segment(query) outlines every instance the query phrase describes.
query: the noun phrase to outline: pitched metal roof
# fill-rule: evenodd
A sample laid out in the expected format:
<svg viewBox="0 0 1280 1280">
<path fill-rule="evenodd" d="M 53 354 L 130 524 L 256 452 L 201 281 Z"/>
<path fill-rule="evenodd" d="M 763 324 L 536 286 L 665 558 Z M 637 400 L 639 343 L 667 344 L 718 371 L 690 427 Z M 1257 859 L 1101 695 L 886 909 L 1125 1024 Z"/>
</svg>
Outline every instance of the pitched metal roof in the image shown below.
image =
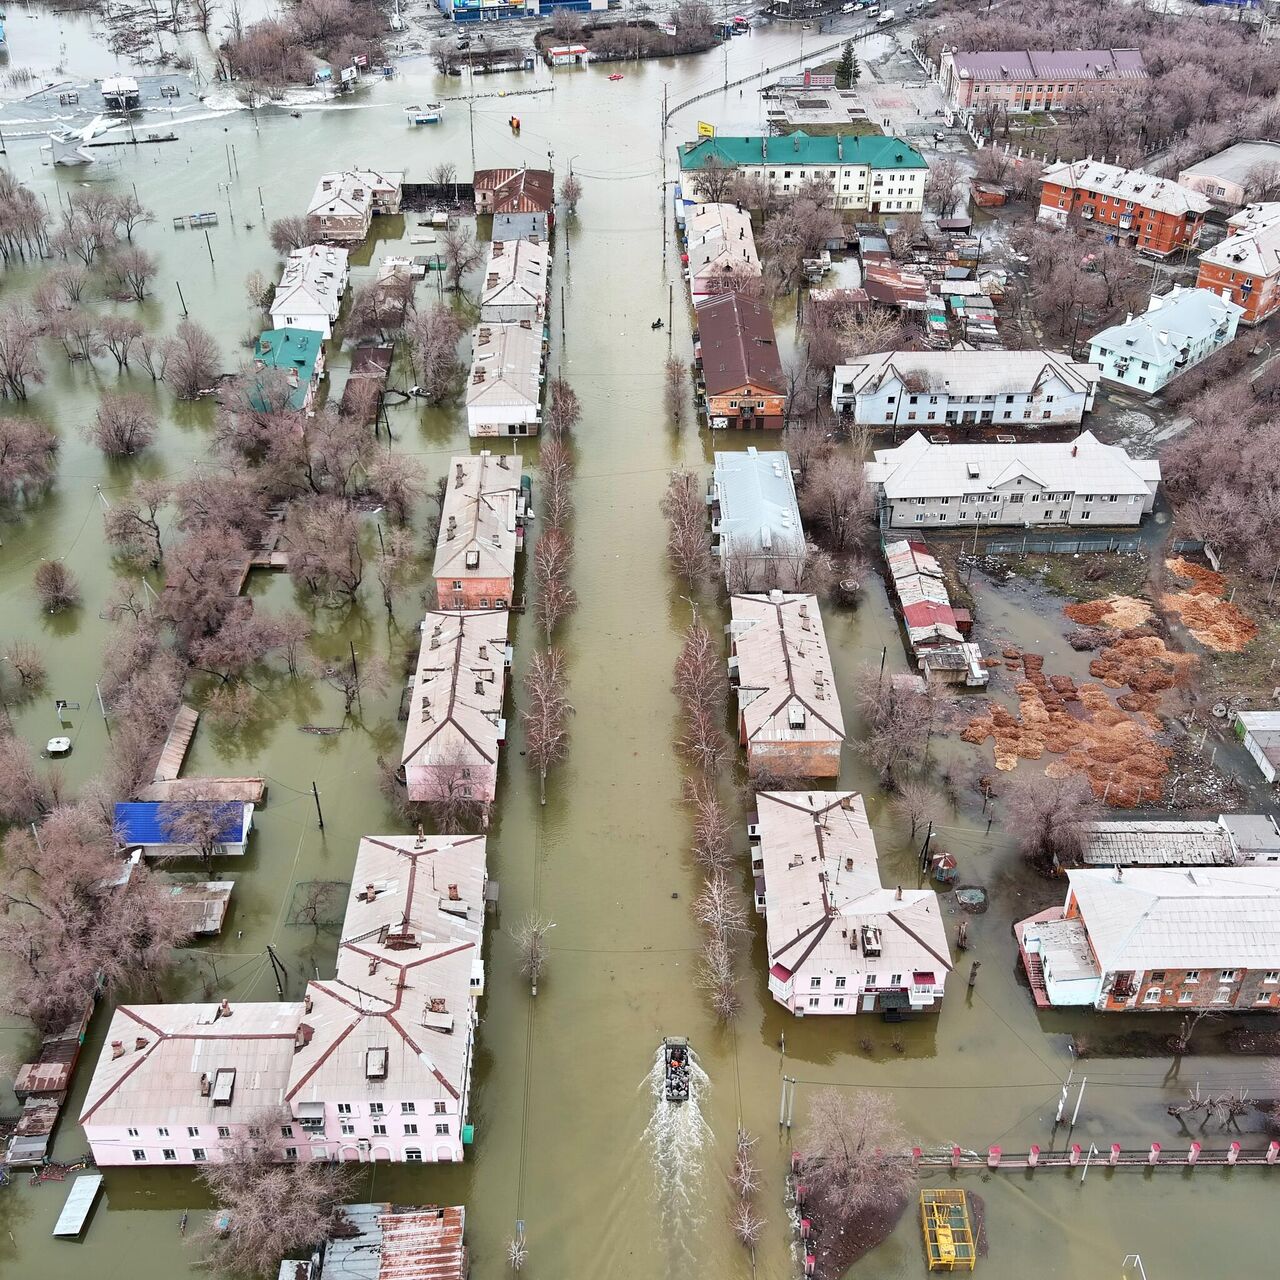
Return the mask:
<svg viewBox="0 0 1280 1280">
<path fill-rule="evenodd" d="M 731 292 L 699 302 L 695 308 L 704 383 L 710 396 L 721 396 L 748 386 L 777 395 L 784 394 L 785 385 L 771 311 L 764 302 Z"/>
<path fill-rule="evenodd" d="M 337 318 L 348 273 L 348 253 L 345 249 L 324 245 L 309 245 L 290 252 L 272 300 L 270 312 L 272 316 L 298 313 L 302 311 L 322 313 L 332 320 Z"/>
<path fill-rule="evenodd" d="M 713 483 L 720 511 L 719 522 L 721 536 L 729 555 L 737 553 L 782 557 L 801 554 L 804 549 L 804 534 L 788 455 L 781 451 L 758 451 L 753 445 L 744 452 L 716 452 Z"/>
<path fill-rule="evenodd" d="M 1045 169 L 1042 180 L 1044 184 L 1088 192 L 1130 202 L 1139 207 L 1179 216 L 1203 214 L 1211 207 L 1207 197 L 1179 185 L 1170 179 L 1159 178 L 1140 170 L 1133 170 L 1090 159 L 1062 162 Z"/>
<path fill-rule="evenodd" d="M 1247 206 L 1227 221 L 1230 233 L 1226 239 L 1201 254 L 1201 262 L 1244 274 L 1267 276 L 1280 276 L 1280 202 L 1259 202 Z"/>
<path fill-rule="evenodd" d="M 493 213 L 546 213 L 552 210 L 554 203 L 554 176 L 550 170 L 501 168 L 476 170 L 473 179 L 475 192 L 493 191 Z"/>
<path fill-rule="evenodd" d="M 516 511 L 521 482 L 520 458 L 504 454 L 495 455 L 486 450 L 477 455 L 454 456 L 450 463 L 432 576 L 464 580 L 468 578 L 505 579 L 513 576 L 517 542 Z"/>
<path fill-rule="evenodd" d="M 908 384 L 908 391 L 952 395 L 1030 394 L 1052 378 L 1060 380 L 1069 392 L 1084 393 L 1097 384 L 1100 374 L 1096 366 L 1074 360 L 1064 353 L 1046 350 L 1002 351 L 956 350 L 946 351 L 901 351 L 872 353 L 835 369 L 835 382 L 843 395 L 846 384 L 853 394 L 874 393 L 894 377 Z"/>
<path fill-rule="evenodd" d="M 732 167 L 790 163 L 800 166 L 868 166 L 873 169 L 928 169 L 925 158 L 908 143 L 897 137 L 877 135 L 837 136 L 810 136 L 801 130 L 788 135 L 735 137 L 723 135 L 680 144 L 679 153 L 681 169 L 687 171 L 700 169 L 713 160 Z"/>
<path fill-rule="evenodd" d="M 956 52 L 952 54 L 953 64 L 960 77 L 977 81 L 1060 80 L 1137 81 L 1148 79 L 1141 51 L 1134 49 L 1079 49 L 1075 50 L 1023 50 Z"/>
<path fill-rule="evenodd" d="M 1122 355 L 1131 353 L 1139 358 L 1160 364 L 1177 363 L 1182 349 L 1193 343 L 1209 339 L 1220 326 L 1229 325 L 1232 318 L 1242 316 L 1245 308 L 1209 289 L 1176 286 L 1166 295 L 1152 295 L 1147 312 L 1119 324 L 1111 326 L 1090 337 L 1090 346 L 1115 351 Z"/>
<path fill-rule="evenodd" d="M 379 1203 L 344 1206 L 343 1232 L 334 1235 L 326 1244 L 318 1280 L 466 1280 L 467 1252 L 464 1241 L 465 1211 L 463 1206 L 411 1208 Z"/>
<path fill-rule="evenodd" d="M 172 807 L 160 802 L 119 802 L 114 805 L 115 825 L 121 835 L 122 843 L 129 845 L 158 845 L 178 842 L 165 822 L 166 812 L 172 814 Z M 241 843 L 245 838 L 246 810 L 251 811 L 253 806 L 237 801 L 183 801 L 184 807 L 206 811 L 220 820 L 216 842 L 227 844 Z"/>
</svg>

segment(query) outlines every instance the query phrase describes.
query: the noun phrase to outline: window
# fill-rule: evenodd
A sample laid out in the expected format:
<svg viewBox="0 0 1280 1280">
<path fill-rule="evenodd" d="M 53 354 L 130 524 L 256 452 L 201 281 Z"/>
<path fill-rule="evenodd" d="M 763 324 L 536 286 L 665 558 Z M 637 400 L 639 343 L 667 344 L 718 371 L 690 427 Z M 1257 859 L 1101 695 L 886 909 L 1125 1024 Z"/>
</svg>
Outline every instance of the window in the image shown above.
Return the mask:
<svg viewBox="0 0 1280 1280">
<path fill-rule="evenodd" d="M 1080 512 L 1080 520 L 1089 520 L 1091 517 L 1091 511 L 1087 509 Z"/>
<path fill-rule="evenodd" d="M 374 1136 L 386 1136 L 387 1132 L 387 1127 L 385 1123 L 374 1123 L 372 1126 L 372 1132 Z"/>
<path fill-rule="evenodd" d="M 195 1162 L 203 1162 L 207 1158 L 205 1149 L 201 1148 L 194 1148 L 192 1152 L 192 1157 Z"/>
<path fill-rule="evenodd" d="M 436 1100 L 433 1105 L 434 1109 L 434 1114 L 440 1115 L 445 1114 L 447 1105 L 445 1101 L 441 1100 Z"/>
<path fill-rule="evenodd" d="M 1214 997 L 1214 1003 L 1228 1003 L 1231 998 L 1231 991 L 1229 987 L 1221 987 L 1216 990 Z"/>
<path fill-rule="evenodd" d="M 1160 1001 L 1162 992 L 1160 988 L 1156 987 L 1152 987 L 1145 991 L 1143 998 L 1143 1003 L 1148 1004 L 1155 1004 Z"/>
<path fill-rule="evenodd" d="M 950 496 L 942 496 L 940 500 L 941 505 L 949 505 L 950 501 Z"/>
<path fill-rule="evenodd" d="M 354 1124 L 348 1121 L 340 1121 L 340 1132 L 342 1136 L 353 1136 L 355 1131 Z"/>
<path fill-rule="evenodd" d="M 1221 971 L 1219 979 L 1220 983 L 1232 983 L 1238 980 L 1238 972 L 1234 969 L 1226 969 Z"/>
<path fill-rule="evenodd" d="M 416 1123 L 409 1123 L 404 1125 L 403 1131 L 405 1136 L 416 1136 L 418 1133 L 418 1127 Z"/>
<path fill-rule="evenodd" d="M 479 602 L 482 609 L 487 609 L 489 606 L 489 601 L 487 597 L 481 597 Z"/>
<path fill-rule="evenodd" d="M 915 523 L 923 523 L 926 518 L 924 513 L 917 513 L 914 519 Z"/>
<path fill-rule="evenodd" d="M 166 1127 L 158 1127 L 157 1132 L 158 1136 L 162 1138 L 169 1136 L 169 1129 Z"/>
<path fill-rule="evenodd" d="M 464 584 L 460 581 L 455 581 L 452 588 L 456 591 L 461 591 Z"/>
<path fill-rule="evenodd" d="M 369 1106 L 369 1111 L 371 1116 L 381 1116 L 384 1112 L 384 1104 L 376 1102 L 371 1102 Z"/>
<path fill-rule="evenodd" d="M 292 1138 L 294 1135 L 292 1125 L 283 1125 L 281 1128 L 281 1136 L 285 1138 Z"/>
<path fill-rule="evenodd" d="M 412 1102 L 401 1102 L 401 1114 L 416 1114 L 416 1104 Z"/>
<path fill-rule="evenodd" d="M 836 1010 L 845 1008 L 845 998 L 842 996 L 838 996 L 834 998 L 833 1005 Z"/>
<path fill-rule="evenodd" d="M 163 1151 L 163 1159 L 167 1161 L 176 1161 L 176 1150 L 169 1148 L 165 1148 Z"/>
<path fill-rule="evenodd" d="M 891 974 L 890 985 L 896 987 L 903 985 L 903 975 L 900 973 Z"/>
<path fill-rule="evenodd" d="M 338 1115 L 352 1115 L 352 1104 L 346 1103 L 339 1103 L 336 1108 Z"/>
<path fill-rule="evenodd" d="M 230 1138 L 231 1134 L 230 1128 L 225 1126 L 218 1126 L 218 1137 L 222 1139 Z"/>
<path fill-rule="evenodd" d="M 127 1136 L 134 1138 L 139 1137 L 139 1129 L 131 1127 L 127 1131 Z"/>
<path fill-rule="evenodd" d="M 921 506 L 926 505 L 927 499 L 923 497 L 915 498 L 916 505 Z"/>
<path fill-rule="evenodd" d="M 407 1148 L 405 1151 L 405 1158 L 406 1162 L 422 1162 L 422 1153 L 420 1149 L 414 1148 Z"/>
<path fill-rule="evenodd" d="M 835 977 L 835 988 L 838 990 L 843 990 L 846 988 L 847 980 L 844 976 Z"/>
<path fill-rule="evenodd" d="M 199 1128 L 190 1126 L 187 1129 L 187 1135 L 190 1137 L 199 1137 Z"/>
<path fill-rule="evenodd" d="M 1008 494 L 1009 502 L 1012 504 L 1019 504 L 1023 503 L 1025 494 Z"/>
<path fill-rule="evenodd" d="M 1180 990 L 1178 997 L 1178 1004 L 1189 1004 L 1193 997 L 1193 993 L 1186 990 Z"/>
<path fill-rule="evenodd" d="M 133 1149 L 132 1154 L 133 1161 L 140 1162 L 146 1160 L 146 1154 L 144 1150 L 140 1149 Z"/>
<path fill-rule="evenodd" d="M 1264 973 L 1263 982 L 1266 984 L 1275 984 L 1280 983 L 1280 970 L 1271 970 Z"/>
<path fill-rule="evenodd" d="M 810 978 L 810 989 L 819 989 L 821 986 L 821 976 L 815 976 Z"/>
<path fill-rule="evenodd" d="M 1255 1003 L 1260 1004 L 1269 1004 L 1271 1000 L 1271 994 L 1264 991 L 1255 995 Z"/>
<path fill-rule="evenodd" d="M 298 1148 L 290 1146 L 284 1148 L 284 1158 L 287 1160 L 297 1160 L 298 1156 Z"/>
<path fill-rule="evenodd" d="M 865 975 L 864 988 L 867 989 L 873 988 L 877 986 L 878 975 L 874 973 L 869 973 Z"/>
<path fill-rule="evenodd" d="M 1159 971 L 1152 971 L 1149 979 L 1153 982 L 1163 982 L 1165 979 L 1165 971 L 1161 970 Z"/>
<path fill-rule="evenodd" d="M 1197 969 L 1188 969 L 1185 974 L 1183 981 L 1187 984 L 1195 984 L 1199 982 L 1200 978 L 1200 971 Z"/>
<path fill-rule="evenodd" d="M 819 1007 L 820 1001 L 820 997 L 812 996 L 808 1000 L 808 1007 L 811 1009 L 815 1009 Z"/>
<path fill-rule="evenodd" d="M 447 1122 L 442 1122 L 435 1125 L 435 1132 L 437 1136 L 447 1136 L 449 1133 L 449 1126 Z"/>
</svg>

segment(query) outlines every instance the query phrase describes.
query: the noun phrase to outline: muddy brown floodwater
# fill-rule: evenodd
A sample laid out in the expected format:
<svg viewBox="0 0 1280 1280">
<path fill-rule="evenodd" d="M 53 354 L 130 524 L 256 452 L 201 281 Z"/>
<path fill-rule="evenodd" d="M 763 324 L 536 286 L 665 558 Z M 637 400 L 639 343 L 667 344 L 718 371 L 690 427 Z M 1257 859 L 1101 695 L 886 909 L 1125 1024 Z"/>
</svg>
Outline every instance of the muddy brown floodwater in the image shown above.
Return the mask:
<svg viewBox="0 0 1280 1280">
<path fill-rule="evenodd" d="M 1027 877 L 967 786 L 939 838 L 960 859 L 961 879 L 993 890 L 939 1018 L 892 1027 L 870 1019 L 796 1021 L 765 990 L 762 929 L 743 951 L 746 1008 L 732 1031 L 717 1028 L 693 982 L 698 937 L 688 914 L 693 888 L 668 674 L 690 609 L 665 565 L 658 499 L 674 462 L 707 468 L 713 442 L 663 419 L 662 370 L 669 337 L 649 330 L 675 286 L 675 351 L 691 352 L 672 243 L 664 259 L 659 114 L 664 81 L 673 102 L 722 81 L 724 53 L 675 64 L 626 65 L 621 83 L 594 69 L 559 74 L 554 94 L 519 98 L 520 138 L 505 127 L 514 103 L 494 97 L 475 102 L 475 156 L 480 165 L 572 163 L 586 188 L 579 215 L 556 235 L 554 360 L 580 393 L 576 586 L 582 605 L 563 631 L 576 709 L 571 753 L 540 811 L 515 731 L 503 761 L 489 866 L 503 893 L 486 942 L 490 979 L 482 1010 L 472 1115 L 477 1138 L 464 1168 L 370 1170 L 363 1191 L 379 1200 L 465 1202 L 476 1276 L 499 1276 L 516 1219 L 526 1222 L 532 1277 L 789 1276 L 798 1273 L 783 1195 L 789 1140 L 777 1127 L 781 1074 L 798 1078 L 797 1124 L 815 1087 L 828 1083 L 893 1091 L 905 1122 L 927 1147 L 1048 1144 L 1072 1036 L 1091 1026 L 1090 1015 L 1038 1014 L 1017 977 L 1010 922 L 1056 899 L 1058 887 Z M 111 162 L 79 175 L 41 169 L 35 141 L 10 141 L 6 162 L 51 203 L 83 181 L 133 185 L 159 218 L 142 239 L 164 262 L 155 298 L 141 309 L 154 331 L 169 331 L 178 317 L 177 279 L 192 311 L 235 356 L 253 329 L 241 282 L 252 268 L 275 277 L 265 218 L 302 211 L 318 171 L 342 163 L 405 168 L 420 178 L 441 159 L 472 169 L 467 108 L 453 102 L 438 130 L 405 128 L 403 106 L 461 91 L 459 82 L 436 80 L 424 58 L 346 108 L 233 114 L 182 127 L 180 143 L 114 150 Z M 295 885 L 316 878 L 347 879 L 359 836 L 393 826 L 375 787 L 375 755 L 399 749 L 396 694 L 365 702 L 362 724 L 332 738 L 301 734 L 298 726 L 340 721 L 338 695 L 275 677 L 264 682 L 261 719 L 235 736 L 200 727 L 188 770 L 268 776 L 271 790 L 247 859 L 225 868 L 237 891 L 222 937 L 187 952 L 167 996 L 275 999 L 266 943 L 286 957 L 291 995 L 334 962 L 336 934 L 288 924 Z M 15 716 L 17 733 L 39 746 L 56 730 L 52 696 L 73 701 L 70 784 L 96 773 L 111 745 L 93 703 L 111 574 L 100 515 L 141 474 L 179 475 L 209 453 L 210 408 L 177 406 L 161 391 L 162 435 L 142 460 L 108 465 L 77 434 L 112 372 L 50 359 L 51 377 L 28 406 L 55 421 L 64 442 L 56 488 L 24 513 L 4 512 L 0 558 L 0 628 L 39 643 L 50 661 L 49 696 Z M 1238 1228 L 1266 1220 L 1272 1175 L 1256 1170 L 1110 1174 L 1094 1168 L 1083 1187 L 1074 1173 L 1001 1174 L 983 1181 L 991 1278 L 1117 1276 L 1123 1255 L 1139 1251 L 1152 1278 L 1259 1274 L 1273 1259 L 1264 1237 Z M 205 1203 L 188 1173 L 112 1171 L 84 1244 L 49 1239 L 65 1189 L 18 1178 L 0 1193 L 0 1277 L 173 1280 L 199 1263 L 177 1232 L 180 1215 Z M 1170 1081 L 1167 1060 L 1092 1059 L 1074 1066 L 1090 1078 L 1074 1140 L 1180 1148 L 1164 1105 L 1193 1082 L 1265 1092 L 1263 1059 L 1198 1057 Z M 824 611 L 841 693 L 852 730 L 852 673 L 887 647 L 891 669 L 907 665 L 882 585 L 873 580 L 857 611 Z M 361 609 L 316 615 L 315 650 L 404 651 L 420 614 L 417 591 L 405 591 L 389 621 L 369 582 Z M 724 1175 L 738 1122 L 759 1135 L 768 1177 L 759 1203 L 770 1221 L 753 1263 L 729 1235 Z M 710 1080 L 699 1110 L 669 1130 L 655 1125 L 649 1067 L 662 1034 L 689 1035 Z M 440 474 L 451 452 L 470 448 L 460 411 L 391 410 L 396 444 Z M 553 955 L 535 1004 L 517 974 L 510 928 L 534 904 L 556 920 Z M 886 877 L 911 880 L 914 855 L 852 750 L 846 749 L 840 785 L 867 789 Z M 35 562 L 62 555 L 85 584 L 85 605 L 69 617 L 42 618 L 29 590 Z M 923 1274 L 918 1224 L 909 1212 L 891 1239 L 857 1265 L 856 1274 L 884 1278 Z M 744 131 L 759 124 L 751 91 L 712 98 L 676 118 L 672 141 L 692 133 L 698 116 Z M 729 46 L 730 77 L 798 53 L 798 34 L 758 32 Z M 55 1148 L 64 1161 L 85 1150 L 75 1117 L 109 1018 L 100 1010 Z M 359 279 L 382 252 L 408 243 L 404 223 L 388 219 L 355 259 Z M 934 768 L 974 769 L 975 750 L 951 739 L 934 745 Z M 250 589 L 264 605 L 293 605 L 289 581 L 257 578 Z M 170 229 L 175 214 L 220 210 L 210 236 Z M 517 679 L 536 641 L 528 618 L 515 625 Z M 8 1022 L 0 1050 L 28 1051 L 30 1032 Z M 327 829 L 317 831 L 309 787 L 317 782 Z M 976 992 L 965 996 L 968 960 L 983 962 Z M 485 93 L 530 82 L 513 77 L 476 84 Z M 705 612 L 720 625 L 724 601 L 708 594 Z M 17 272 L 3 282 L 15 292 L 35 277 Z"/>
</svg>

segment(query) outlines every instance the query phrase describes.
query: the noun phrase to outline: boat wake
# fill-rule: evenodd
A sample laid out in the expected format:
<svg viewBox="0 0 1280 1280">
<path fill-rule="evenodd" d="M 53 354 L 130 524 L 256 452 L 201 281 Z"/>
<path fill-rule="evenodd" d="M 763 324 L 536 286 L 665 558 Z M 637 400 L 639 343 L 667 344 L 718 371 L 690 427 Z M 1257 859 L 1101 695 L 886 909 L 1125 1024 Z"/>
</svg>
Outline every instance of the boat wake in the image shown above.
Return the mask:
<svg viewBox="0 0 1280 1280">
<path fill-rule="evenodd" d="M 705 1157 L 714 1137 L 700 1107 L 710 1090 L 710 1079 L 698 1064 L 696 1055 L 688 1050 L 689 1098 L 683 1101 L 671 1101 L 667 1097 L 664 1049 L 660 1046 L 644 1083 L 653 1097 L 653 1113 L 643 1134 L 654 1176 L 654 1194 L 664 1235 L 670 1244 L 692 1240 L 690 1232 L 701 1221 L 704 1203 Z"/>
</svg>

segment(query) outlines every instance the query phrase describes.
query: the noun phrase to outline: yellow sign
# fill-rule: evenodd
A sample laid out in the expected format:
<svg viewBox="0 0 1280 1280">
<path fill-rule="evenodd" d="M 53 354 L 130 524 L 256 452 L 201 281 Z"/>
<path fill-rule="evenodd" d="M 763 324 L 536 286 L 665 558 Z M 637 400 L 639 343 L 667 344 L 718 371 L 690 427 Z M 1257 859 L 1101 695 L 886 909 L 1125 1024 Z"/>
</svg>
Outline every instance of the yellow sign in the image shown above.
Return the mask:
<svg viewBox="0 0 1280 1280">
<path fill-rule="evenodd" d="M 698 137 L 714 138 L 716 131 L 714 125 L 699 120 L 697 127 L 697 133 Z"/>
</svg>

